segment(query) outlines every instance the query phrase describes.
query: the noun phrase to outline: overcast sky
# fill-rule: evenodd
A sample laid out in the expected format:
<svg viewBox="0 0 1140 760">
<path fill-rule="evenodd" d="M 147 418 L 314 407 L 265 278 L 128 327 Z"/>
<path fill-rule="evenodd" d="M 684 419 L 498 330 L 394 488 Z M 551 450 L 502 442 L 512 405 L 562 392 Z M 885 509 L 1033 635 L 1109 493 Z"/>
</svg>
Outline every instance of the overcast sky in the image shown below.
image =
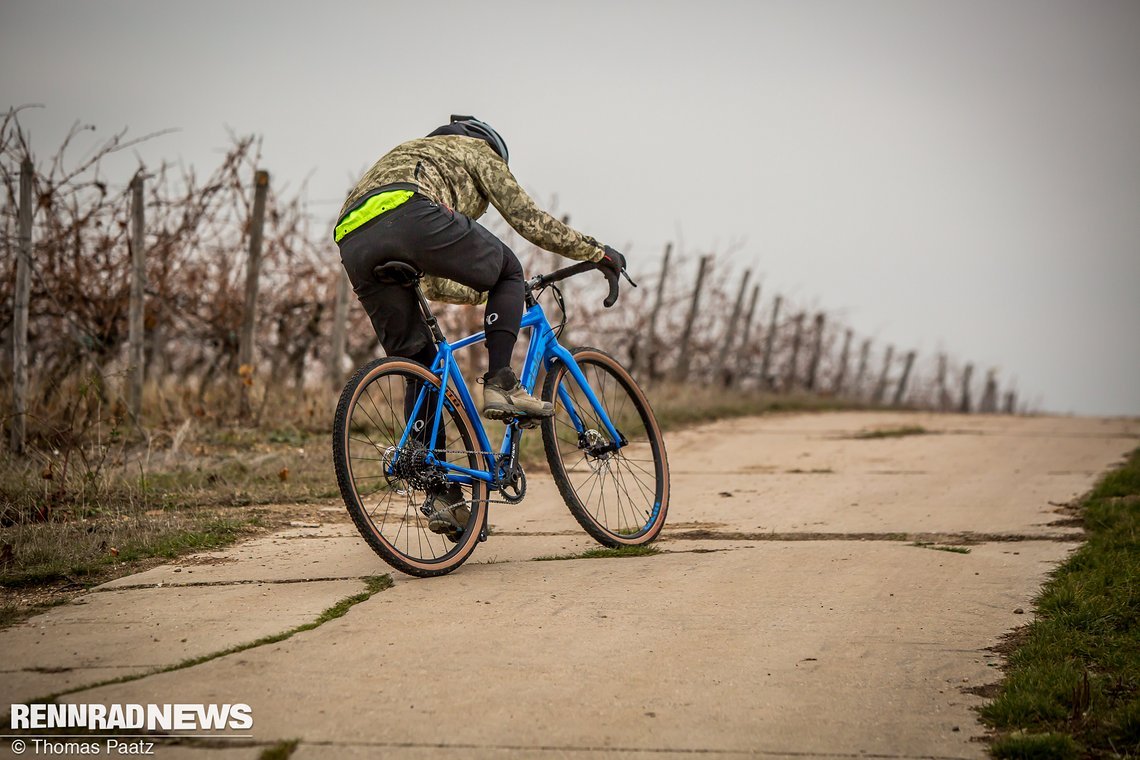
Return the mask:
<svg viewBox="0 0 1140 760">
<path fill-rule="evenodd" d="M 49 157 L 73 120 L 92 123 L 104 137 L 126 126 L 134 136 L 173 126 L 181 130 L 141 146 L 138 156 L 151 164 L 170 158 L 210 169 L 227 143 L 227 129 L 263 135 L 265 164 L 276 184 L 309 182 L 313 210 L 329 221 L 360 172 L 395 143 L 425 134 L 454 112 L 474 114 L 498 127 L 509 145 L 513 172 L 539 200 L 556 197 L 576 228 L 630 252 L 632 270 L 653 273 L 665 241 L 682 239 L 687 254 L 738 247 L 733 256 L 763 273 L 765 309 L 776 291 L 840 314 L 859 334 L 928 356 L 941 349 L 1016 382 L 1021 394 L 1057 412 L 1140 415 L 1140 4 L 1132 0 L 959 2 L 529 2 L 76 2 L 0 0 L 0 107 L 44 103 L 21 117 L 39 157 Z"/>
</svg>

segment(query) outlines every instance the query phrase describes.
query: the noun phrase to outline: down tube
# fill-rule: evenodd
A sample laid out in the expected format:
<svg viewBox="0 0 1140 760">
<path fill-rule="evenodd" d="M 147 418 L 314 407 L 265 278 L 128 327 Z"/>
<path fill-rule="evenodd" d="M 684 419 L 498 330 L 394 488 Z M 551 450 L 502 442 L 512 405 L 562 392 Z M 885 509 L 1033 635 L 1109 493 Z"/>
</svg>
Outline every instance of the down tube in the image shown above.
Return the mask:
<svg viewBox="0 0 1140 760">
<path fill-rule="evenodd" d="M 433 365 L 432 372 L 441 377 L 441 388 L 452 384 L 459 396 L 460 405 L 472 421 L 476 436 L 475 443 L 483 454 L 487 467 L 486 471 L 474 470 L 444 461 L 437 462 L 444 468 L 463 476 L 450 478 L 456 482 L 467 483 L 463 475 L 488 482 L 494 482 L 494 457 L 490 454 L 491 445 L 465 381 L 454 360 L 454 347 L 445 343 L 441 344 L 439 357 Z M 443 414 L 443 407 L 441 402 L 435 421 L 437 425 L 441 423 Z"/>
<path fill-rule="evenodd" d="M 605 409 L 600 403 L 592 388 L 586 379 L 581 369 L 569 351 L 556 343 L 549 352 L 565 364 L 568 372 L 572 375 L 587 398 L 605 427 L 616 447 L 622 448 L 622 437 L 614 426 Z M 565 406 L 572 416 L 576 416 L 570 395 L 560 383 L 559 390 L 559 396 Z"/>
</svg>

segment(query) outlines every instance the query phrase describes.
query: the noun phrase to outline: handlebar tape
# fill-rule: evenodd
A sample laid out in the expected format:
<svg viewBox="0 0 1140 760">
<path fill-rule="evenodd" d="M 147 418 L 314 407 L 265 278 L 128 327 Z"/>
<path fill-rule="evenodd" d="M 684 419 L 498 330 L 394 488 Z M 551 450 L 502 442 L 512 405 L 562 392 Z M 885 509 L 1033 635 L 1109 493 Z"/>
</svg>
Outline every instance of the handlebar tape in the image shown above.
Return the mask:
<svg viewBox="0 0 1140 760">
<path fill-rule="evenodd" d="M 620 277 L 618 273 L 608 269 L 600 269 L 608 282 L 609 292 L 603 303 L 605 308 L 610 308 L 618 301 Z"/>
<path fill-rule="evenodd" d="M 581 262 L 579 263 L 543 276 L 537 284 L 539 287 L 566 279 L 581 273 L 595 269 L 599 270 L 606 278 L 609 288 L 609 292 L 603 303 L 606 308 L 612 307 L 618 299 L 620 278 L 616 272 L 599 266 L 596 262 Z"/>
<path fill-rule="evenodd" d="M 596 262 L 581 262 L 571 266 L 542 276 L 540 285 L 553 283 L 590 270 L 597 268 Z"/>
</svg>

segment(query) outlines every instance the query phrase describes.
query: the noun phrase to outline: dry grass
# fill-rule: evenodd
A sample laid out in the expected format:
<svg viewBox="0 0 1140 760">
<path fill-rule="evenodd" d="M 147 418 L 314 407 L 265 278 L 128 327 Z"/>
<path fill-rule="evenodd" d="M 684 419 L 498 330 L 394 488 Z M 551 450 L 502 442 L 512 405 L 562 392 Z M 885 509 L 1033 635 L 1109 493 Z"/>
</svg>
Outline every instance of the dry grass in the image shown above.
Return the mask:
<svg viewBox="0 0 1140 760">
<path fill-rule="evenodd" d="M 42 436 L 29 458 L 0 463 L 0 602 L 32 609 L 46 600 L 28 591 L 37 588 L 76 590 L 127 572 L 140 561 L 217 548 L 281 521 L 281 515 L 265 509 L 266 505 L 340 503 L 330 459 L 328 435 L 335 398 L 332 392 L 281 392 L 263 415 L 261 428 L 236 426 L 219 411 L 195 413 L 193 395 L 148 387 L 142 427 L 129 426 L 109 408 L 95 404 L 81 414 L 82 431 L 64 431 L 51 439 Z M 829 409 L 841 406 L 829 399 L 660 385 L 649 393 L 659 420 L 666 431 L 735 416 L 793 409 Z M 523 439 L 522 459 L 530 468 L 546 466 L 540 432 L 532 429 Z M 493 443 L 502 427 L 488 426 Z"/>
</svg>

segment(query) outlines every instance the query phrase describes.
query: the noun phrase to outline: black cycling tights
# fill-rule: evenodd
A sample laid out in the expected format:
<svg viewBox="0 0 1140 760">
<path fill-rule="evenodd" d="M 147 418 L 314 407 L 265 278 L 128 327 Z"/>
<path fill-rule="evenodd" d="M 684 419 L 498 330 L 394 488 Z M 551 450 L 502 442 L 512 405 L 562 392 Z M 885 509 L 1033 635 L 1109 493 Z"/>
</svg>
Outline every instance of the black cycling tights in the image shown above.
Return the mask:
<svg viewBox="0 0 1140 760">
<path fill-rule="evenodd" d="M 489 294 L 484 319 L 491 372 L 509 366 L 524 307 L 524 273 L 516 256 L 499 238 L 473 220 L 417 194 L 411 200 L 371 221 L 345 237 L 340 243 L 342 262 L 388 356 L 405 356 L 429 365 L 435 354 L 430 333 L 421 315 L 413 292 L 403 287 L 377 282 L 372 273 L 374 266 L 394 260 L 407 261 L 421 268 L 426 274 L 451 280 Z"/>
<path fill-rule="evenodd" d="M 484 317 L 489 373 L 493 374 L 502 368 L 509 367 L 520 327 L 524 304 L 524 274 L 521 264 L 513 252 L 503 245 L 503 266 L 498 280 L 489 292 Z"/>
<path fill-rule="evenodd" d="M 514 253 L 503 246 L 503 263 L 499 278 L 489 291 L 484 316 L 484 328 L 488 353 L 488 370 L 491 375 L 505 367 L 510 367 L 514 347 L 520 327 L 524 304 L 524 274 L 520 263 Z M 410 358 L 430 368 L 437 352 L 435 344 L 430 344 L 413 353 Z"/>
<path fill-rule="evenodd" d="M 484 327 L 488 352 L 488 374 L 493 374 L 502 368 L 510 366 L 513 350 L 520 327 L 524 304 L 524 276 L 522 266 L 513 252 L 503 244 L 502 249 L 503 264 L 497 281 L 490 289 L 484 315 Z M 438 349 L 432 342 L 407 357 L 431 369 Z M 410 418 L 420 384 L 410 382 L 405 397 L 405 419 Z M 426 422 L 431 419 L 432 410 L 424 408 L 418 417 Z M 425 444 L 428 431 L 424 430 L 422 439 Z M 442 440 L 437 442 L 437 448 L 444 445 Z"/>
</svg>

